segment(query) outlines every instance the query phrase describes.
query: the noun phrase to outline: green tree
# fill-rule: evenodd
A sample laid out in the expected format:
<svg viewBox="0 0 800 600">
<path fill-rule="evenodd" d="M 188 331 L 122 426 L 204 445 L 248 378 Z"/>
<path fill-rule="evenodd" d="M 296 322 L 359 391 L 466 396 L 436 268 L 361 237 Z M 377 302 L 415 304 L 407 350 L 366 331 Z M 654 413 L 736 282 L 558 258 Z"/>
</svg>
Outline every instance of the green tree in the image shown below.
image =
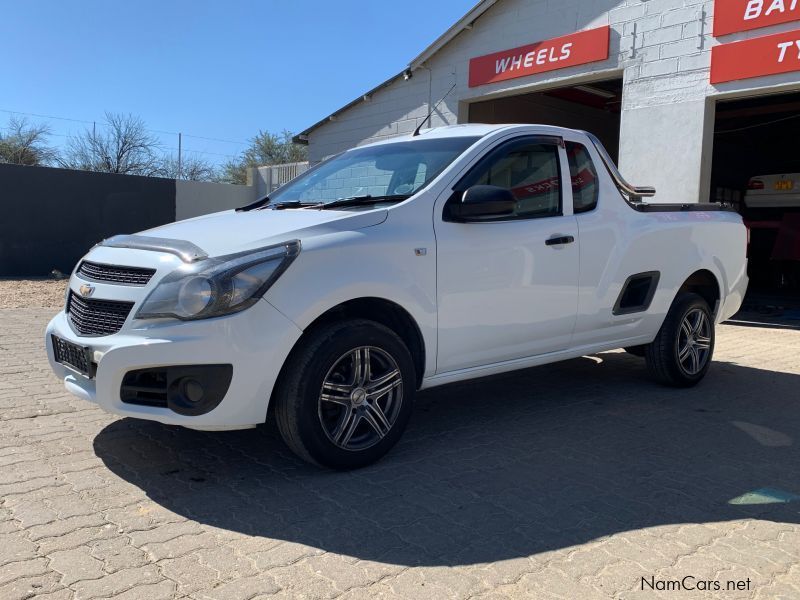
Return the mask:
<svg viewBox="0 0 800 600">
<path fill-rule="evenodd" d="M 292 141 L 293 134 L 285 130 L 279 134 L 261 131 L 250 140 L 250 146 L 238 157 L 225 163 L 222 167 L 221 180 L 231 183 L 240 184 L 245 184 L 247 179 L 247 169 L 254 167 L 307 161 L 307 149 L 305 145 L 297 144 Z"/>
<path fill-rule="evenodd" d="M 11 117 L 4 133 L 0 130 L 0 162 L 32 166 L 40 166 L 55 163 L 58 152 L 47 144 L 47 140 L 51 132 L 47 125 L 33 125 L 23 118 Z"/>
</svg>

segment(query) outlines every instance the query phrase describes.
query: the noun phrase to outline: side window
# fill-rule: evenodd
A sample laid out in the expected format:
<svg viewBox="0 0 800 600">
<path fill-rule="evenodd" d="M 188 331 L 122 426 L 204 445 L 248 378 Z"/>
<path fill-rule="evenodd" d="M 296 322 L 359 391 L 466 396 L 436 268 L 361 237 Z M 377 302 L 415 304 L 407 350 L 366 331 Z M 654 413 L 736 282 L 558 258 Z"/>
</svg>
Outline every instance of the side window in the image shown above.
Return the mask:
<svg viewBox="0 0 800 600">
<path fill-rule="evenodd" d="M 510 144 L 508 149 L 488 158 L 487 163 L 478 165 L 458 187 L 463 190 L 474 185 L 491 185 L 509 189 L 518 201 L 513 217 L 523 219 L 556 216 L 561 215 L 561 197 L 558 147 L 551 143 L 542 143 L 530 142 L 522 144 Z"/>
<path fill-rule="evenodd" d="M 566 141 L 565 145 L 569 163 L 571 182 L 573 194 L 573 213 L 578 214 L 593 210 L 597 205 L 599 193 L 598 176 L 589 152 L 582 144 Z"/>
</svg>

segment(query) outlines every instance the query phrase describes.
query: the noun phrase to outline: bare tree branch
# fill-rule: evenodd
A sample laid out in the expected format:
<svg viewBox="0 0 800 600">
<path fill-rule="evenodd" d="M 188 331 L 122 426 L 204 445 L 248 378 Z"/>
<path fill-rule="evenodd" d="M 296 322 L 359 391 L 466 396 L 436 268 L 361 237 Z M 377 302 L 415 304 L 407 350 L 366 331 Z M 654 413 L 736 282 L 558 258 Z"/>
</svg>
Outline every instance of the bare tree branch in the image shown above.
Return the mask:
<svg viewBox="0 0 800 600">
<path fill-rule="evenodd" d="M 50 128 L 46 125 L 32 125 L 28 123 L 27 119 L 12 117 L 9 121 L 5 134 L 0 131 L 0 162 L 34 166 L 40 166 L 55 163 L 58 152 L 47 144 L 47 139 L 51 133 Z"/>
<path fill-rule="evenodd" d="M 164 177 L 178 179 L 180 174 L 180 179 L 196 181 L 218 181 L 218 175 L 215 166 L 196 155 L 192 154 L 186 154 L 182 156 L 180 172 L 179 174 L 177 155 L 166 155 L 161 160 L 158 175 Z"/>
<path fill-rule="evenodd" d="M 141 119 L 132 115 L 106 113 L 105 133 L 95 133 L 89 130 L 69 139 L 64 155 L 59 161 L 62 166 L 69 168 L 102 172 L 151 176 L 158 175 L 161 166 L 158 151 L 160 145 L 158 138 L 149 133 Z"/>
</svg>

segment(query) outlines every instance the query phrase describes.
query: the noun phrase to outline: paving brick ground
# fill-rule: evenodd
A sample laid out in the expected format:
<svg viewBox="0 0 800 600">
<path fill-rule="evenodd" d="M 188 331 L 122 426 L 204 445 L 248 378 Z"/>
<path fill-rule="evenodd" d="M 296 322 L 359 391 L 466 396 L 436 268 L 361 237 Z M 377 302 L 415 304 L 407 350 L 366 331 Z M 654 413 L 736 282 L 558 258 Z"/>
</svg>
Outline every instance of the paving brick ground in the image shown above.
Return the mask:
<svg viewBox="0 0 800 600">
<path fill-rule="evenodd" d="M 377 466 L 347 474 L 319 471 L 298 461 L 285 449 L 273 429 L 214 434 L 116 418 L 67 395 L 45 364 L 41 335 L 52 309 L 0 310 L 0 600 L 23 598 L 218 598 L 224 600 L 263 598 L 555 598 L 589 600 L 595 598 L 800 598 L 800 501 L 754 503 L 800 495 L 800 331 L 723 326 L 719 332 L 717 360 L 704 384 L 687 392 L 658 387 L 647 380 L 641 360 L 618 352 L 424 393 L 401 445 Z M 722 591 L 688 592 L 642 590 L 642 577 L 659 586 L 687 576 L 721 583 Z M 727 581 L 748 581 L 749 591 L 726 592 Z"/>
</svg>

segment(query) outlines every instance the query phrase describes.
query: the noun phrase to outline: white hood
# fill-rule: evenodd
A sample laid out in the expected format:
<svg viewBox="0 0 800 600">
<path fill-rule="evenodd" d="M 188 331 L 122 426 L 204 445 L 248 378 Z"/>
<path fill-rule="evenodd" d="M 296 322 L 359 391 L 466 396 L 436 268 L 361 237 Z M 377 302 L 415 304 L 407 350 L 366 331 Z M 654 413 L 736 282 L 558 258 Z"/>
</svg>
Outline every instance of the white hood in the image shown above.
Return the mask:
<svg viewBox="0 0 800 600">
<path fill-rule="evenodd" d="M 352 212 L 335 210 L 301 209 L 271 210 L 267 209 L 243 212 L 227 211 L 198 217 L 154 228 L 141 233 L 146 236 L 188 241 L 203 249 L 210 257 L 230 254 L 296 239 L 302 240 L 321 235 L 343 231 L 352 231 L 380 224 L 386 219 L 387 213 L 385 209 Z"/>
</svg>

